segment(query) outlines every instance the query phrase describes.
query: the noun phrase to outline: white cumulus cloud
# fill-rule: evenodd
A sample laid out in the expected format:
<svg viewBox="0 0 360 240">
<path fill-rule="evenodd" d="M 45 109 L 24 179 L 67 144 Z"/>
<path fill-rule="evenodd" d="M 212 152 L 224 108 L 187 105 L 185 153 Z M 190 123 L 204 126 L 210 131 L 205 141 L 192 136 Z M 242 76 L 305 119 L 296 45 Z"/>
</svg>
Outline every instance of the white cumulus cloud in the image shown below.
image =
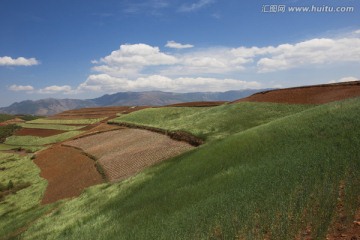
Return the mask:
<svg viewBox="0 0 360 240">
<path fill-rule="evenodd" d="M 261 85 L 257 82 L 249 82 L 240 80 L 237 76 L 243 73 L 247 74 L 251 73 L 255 74 L 288 70 L 298 68 L 312 69 L 319 66 L 331 68 L 348 63 L 360 63 L 360 38 L 345 34 L 342 38 L 316 38 L 294 43 L 285 43 L 275 46 L 241 46 L 233 48 L 225 47 L 191 48 L 187 51 L 165 52 L 158 47 L 145 44 L 125 44 L 107 56 L 93 62 L 94 66 L 92 70 L 96 73 L 91 74 L 76 90 L 81 91 L 101 91 L 106 92 L 148 90 L 181 91 L 200 91 L 225 90 L 247 88 L 256 88 Z M 181 48 L 187 45 L 170 40 L 165 46 L 169 46 Z"/>
<path fill-rule="evenodd" d="M 121 45 L 119 49 L 114 51 L 109 55 L 105 57 L 100 59 L 100 61 L 92 61 L 93 63 L 98 64 L 104 64 L 93 67 L 93 71 L 103 72 L 112 75 L 121 76 L 125 75 L 130 76 L 136 75 L 136 74 L 146 67 L 150 66 L 169 65 L 174 64 L 178 61 L 174 56 L 161 52 L 159 48 L 155 47 L 145 44 L 139 43 L 141 44 L 129 44 Z"/>
<path fill-rule="evenodd" d="M 259 53 L 255 53 L 255 55 L 267 55 L 258 60 L 257 65 L 260 72 L 270 72 L 314 65 L 322 65 L 343 62 L 360 62 L 360 38 L 350 38 L 332 39 L 322 38 L 320 39 L 313 39 L 294 44 L 283 44 L 276 47 L 271 47 L 263 48 L 264 52 Z"/>
<path fill-rule="evenodd" d="M 189 44 L 184 44 L 178 43 L 174 41 L 168 41 L 166 45 L 165 46 L 169 48 L 182 49 L 191 48 L 195 47 L 193 45 Z"/>
<path fill-rule="evenodd" d="M 33 91 L 34 89 L 34 87 L 29 85 L 11 85 L 9 88 L 9 90 L 14 91 Z"/>
<path fill-rule="evenodd" d="M 350 76 L 348 77 L 344 77 L 340 79 L 336 80 L 332 80 L 328 83 L 339 83 L 346 82 L 359 81 L 360 79 L 360 78 L 352 77 L 354 76 Z"/>
<path fill-rule="evenodd" d="M 98 74 L 96 75 L 90 75 L 87 80 L 78 87 L 78 91 L 94 91 L 107 92 L 130 91 L 138 91 L 157 90 L 164 91 L 183 92 L 206 91 L 222 91 L 252 88 L 260 88 L 261 86 L 258 82 L 254 81 L 249 82 L 228 78 L 223 79 L 217 78 L 212 78 L 198 77 L 194 78 L 190 77 L 184 77 L 172 78 L 160 75 L 152 75 L 144 77 L 140 77 L 135 79 L 129 79 L 110 76 L 106 74 Z"/>
<path fill-rule="evenodd" d="M 5 57 L 0 57 L 0 66 L 29 66 L 38 65 L 39 63 L 39 61 L 34 58 L 26 58 L 22 57 L 14 58 L 7 56 L 3 56 Z"/>
<path fill-rule="evenodd" d="M 73 92 L 71 86 L 67 85 L 62 86 L 52 85 L 54 86 L 49 86 L 41 89 L 40 88 L 38 92 L 42 94 L 51 94 L 60 93 L 69 94 Z"/>
<path fill-rule="evenodd" d="M 151 65 L 172 64 L 176 62 L 176 58 L 170 55 L 160 52 L 159 48 L 150 46 L 146 44 L 127 44 L 122 46 L 121 44 L 120 49 L 113 51 L 110 55 L 105 57 L 101 59 L 101 62 L 111 65 L 115 65 L 119 64 L 126 65 L 149 66 Z"/>
<path fill-rule="evenodd" d="M 179 9 L 180 12 L 192 12 L 200 9 L 210 4 L 215 3 L 215 0 L 200 0 L 196 2 L 191 4 L 186 4 L 182 5 Z"/>
<path fill-rule="evenodd" d="M 353 31 L 354 34 L 360 34 L 360 29 L 358 30 Z"/>
</svg>

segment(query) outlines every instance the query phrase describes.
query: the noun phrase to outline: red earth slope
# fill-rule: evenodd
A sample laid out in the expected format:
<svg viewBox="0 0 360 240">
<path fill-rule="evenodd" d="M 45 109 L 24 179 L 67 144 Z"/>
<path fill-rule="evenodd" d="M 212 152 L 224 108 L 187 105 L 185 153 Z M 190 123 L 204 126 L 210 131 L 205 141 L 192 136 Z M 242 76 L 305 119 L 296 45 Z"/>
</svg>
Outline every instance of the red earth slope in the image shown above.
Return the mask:
<svg viewBox="0 0 360 240">
<path fill-rule="evenodd" d="M 278 103 L 301 104 L 322 104 L 334 101 L 337 101 L 349 98 L 358 97 L 360 96 L 360 81 L 353 81 L 355 82 L 350 82 L 331 84 L 308 86 L 274 90 L 266 91 L 257 93 L 250 96 L 233 102 L 233 103 L 240 102 L 271 102 Z"/>
</svg>

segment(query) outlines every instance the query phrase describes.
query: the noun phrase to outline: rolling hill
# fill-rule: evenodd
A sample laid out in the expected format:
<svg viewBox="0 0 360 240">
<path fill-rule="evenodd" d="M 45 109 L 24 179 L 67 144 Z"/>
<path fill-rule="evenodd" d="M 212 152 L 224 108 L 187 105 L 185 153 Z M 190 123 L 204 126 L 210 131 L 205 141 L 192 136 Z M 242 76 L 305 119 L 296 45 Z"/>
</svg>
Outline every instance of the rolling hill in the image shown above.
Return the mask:
<svg viewBox="0 0 360 240">
<path fill-rule="evenodd" d="M 330 239 L 358 239 L 360 235 L 360 147 L 360 97 L 356 97 L 344 88 L 341 101 L 335 101 L 326 91 L 310 104 L 295 104 L 271 102 L 243 101 L 203 107 L 198 103 L 163 107 L 121 109 L 116 118 L 110 121 L 112 125 L 106 124 L 105 113 L 114 116 L 115 108 L 105 108 L 101 119 L 81 119 L 94 113 L 100 114 L 101 108 L 73 111 L 48 118 L 30 121 L 21 125 L 28 128 L 23 134 L 40 129 L 56 129 L 67 133 L 45 132 L 51 136 L 46 137 L 14 136 L 6 139 L 5 144 L 24 146 L 37 144 L 43 151 L 28 155 L 0 152 L 0 160 L 3 167 L 1 181 L 3 200 L 0 204 L 0 238 L 9 239 L 249 239 Z M 99 165 L 107 176 L 107 164 L 117 163 L 125 150 L 125 159 L 136 154 L 141 161 L 149 156 L 142 144 L 148 147 L 157 155 L 161 153 L 150 145 L 155 141 L 143 135 L 145 130 L 135 130 L 117 126 L 125 123 L 137 127 L 149 127 L 162 130 L 165 136 L 174 131 L 186 132 L 204 140 L 204 144 L 171 158 L 147 167 L 120 181 L 102 183 L 104 179 L 98 178 L 101 171 L 96 172 L 95 166 Z M 5 185 L 10 186 L 9 178 L 13 178 L 16 194 L 7 194 Z M 300 96 L 310 100 L 314 89 L 307 87 Z M 274 91 L 272 100 L 287 95 L 290 91 Z M 59 196 L 76 187 L 76 194 Z M 175 143 L 164 143 L 166 150 Z M 93 187 L 77 189 L 80 184 Z M 85 175 L 91 170 L 94 175 Z"/>
<path fill-rule="evenodd" d="M 234 102 L 274 102 L 279 103 L 302 104 L 321 104 L 353 97 L 360 97 L 360 81 L 353 81 L 351 82 L 346 82 L 330 84 L 325 84 L 282 89 L 278 89 L 266 91 L 262 91 L 254 94 L 248 97 L 243 98 Z"/>
</svg>

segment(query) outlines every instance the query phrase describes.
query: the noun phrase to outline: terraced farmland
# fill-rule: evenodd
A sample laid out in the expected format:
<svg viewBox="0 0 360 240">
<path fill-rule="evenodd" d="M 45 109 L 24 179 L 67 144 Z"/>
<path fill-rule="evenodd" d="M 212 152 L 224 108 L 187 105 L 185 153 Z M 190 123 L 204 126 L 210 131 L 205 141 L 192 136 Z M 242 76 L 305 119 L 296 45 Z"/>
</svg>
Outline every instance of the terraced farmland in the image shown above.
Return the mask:
<svg viewBox="0 0 360 240">
<path fill-rule="evenodd" d="M 207 103 L 193 103 L 193 107 L 183 106 L 144 109 L 136 113 L 118 112 L 118 117 L 112 121 L 120 124 L 127 123 L 131 127 L 144 127 L 167 134 L 178 130 L 198 136 L 205 140 L 205 145 L 195 148 L 185 143 L 172 140 L 166 136 L 140 129 L 131 129 L 104 123 L 114 116 L 106 110 L 104 115 L 90 118 L 95 111 L 89 111 L 89 115 L 63 116 L 58 119 L 43 119 L 20 124 L 28 127 L 18 131 L 19 135 L 7 138 L 6 144 L 0 145 L 1 150 L 10 152 L 0 156 L 5 178 L 0 180 L 3 185 L 11 186 L 9 179 L 14 177 L 14 186 L 28 186 L 14 194 L 5 193 L 5 203 L 0 203 L 0 238 L 11 239 L 273 239 L 327 239 L 331 240 L 360 239 L 360 223 L 359 132 L 360 98 L 324 104 L 290 104 L 247 102 L 227 103 L 212 107 Z M 39 135 L 50 134 L 53 130 L 66 132 L 46 137 L 32 136 L 39 129 Z M 44 147 L 48 142 L 47 149 L 31 155 L 21 149 L 28 148 L 34 151 Z M 39 172 L 34 169 L 35 162 L 41 170 L 40 176 L 47 180 L 48 186 L 43 180 L 39 185 Z M 22 185 L 23 174 L 28 174 L 28 168 L 32 172 L 28 182 Z M 341 85 L 343 92 L 339 96 L 347 98 L 352 94 Z M 318 97 L 312 94 L 315 88 L 307 92 L 310 100 Z M 111 183 L 105 183 L 101 173 L 105 173 Z M 21 207 L 29 198 L 31 203 L 25 209 Z M 70 138 L 62 138 L 63 134 L 75 134 Z M 30 189 L 37 194 L 35 199 Z"/>
<path fill-rule="evenodd" d="M 125 114 L 147 108 L 146 106 L 136 106 L 131 107 L 125 106 L 118 106 L 114 107 L 109 107 L 89 108 L 77 109 L 73 110 L 65 111 L 59 114 L 50 117 L 49 119 L 81 119 L 85 118 L 89 119 L 96 118 L 102 118 L 115 117 L 117 113 Z"/>
<path fill-rule="evenodd" d="M 114 181 L 124 179 L 137 173 L 145 168 L 169 158 L 176 156 L 193 148 L 192 146 L 184 142 L 175 141 L 164 135 L 143 130 L 135 129 L 123 129 L 121 130 L 108 132 L 94 135 L 67 142 L 66 145 L 83 149 L 85 152 L 89 153 L 97 158 L 99 163 L 103 168 L 109 180 Z"/>
</svg>

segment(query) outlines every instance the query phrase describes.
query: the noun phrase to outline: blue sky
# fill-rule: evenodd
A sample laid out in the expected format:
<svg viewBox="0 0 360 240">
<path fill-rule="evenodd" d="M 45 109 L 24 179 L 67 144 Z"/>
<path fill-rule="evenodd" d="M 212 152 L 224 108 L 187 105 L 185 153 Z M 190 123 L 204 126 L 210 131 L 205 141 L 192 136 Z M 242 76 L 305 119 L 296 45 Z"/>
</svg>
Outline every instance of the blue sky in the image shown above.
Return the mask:
<svg viewBox="0 0 360 240">
<path fill-rule="evenodd" d="M 344 81 L 360 79 L 360 0 L 354 0 L 259 0 L 253 1 L 225 0 L 151 0 L 135 1 L 125 0 L 0 0 L 0 7 L 0 106 L 6 106 L 16 101 L 54 97 L 59 98 L 90 98 L 120 91 L 138 91 L 155 90 L 179 92 L 208 91 L 221 91 L 251 88 L 286 87 Z M 291 12 L 291 7 L 314 7 L 318 7 L 312 12 Z M 339 9 L 336 7 L 351 7 L 353 10 Z M 325 7 L 333 7 L 333 12 L 326 11 Z"/>
</svg>

